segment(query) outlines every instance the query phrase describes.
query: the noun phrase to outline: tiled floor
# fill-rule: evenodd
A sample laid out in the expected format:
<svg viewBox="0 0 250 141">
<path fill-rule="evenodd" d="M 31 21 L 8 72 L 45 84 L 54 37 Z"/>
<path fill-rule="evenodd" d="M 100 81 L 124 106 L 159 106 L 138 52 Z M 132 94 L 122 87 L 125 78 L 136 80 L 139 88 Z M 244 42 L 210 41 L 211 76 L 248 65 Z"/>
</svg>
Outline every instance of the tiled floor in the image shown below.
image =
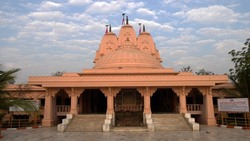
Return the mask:
<svg viewBox="0 0 250 141">
<path fill-rule="evenodd" d="M 114 132 L 57 132 L 56 127 L 48 128 L 41 128 L 25 130 L 7 131 L 2 131 L 2 135 L 4 136 L 0 141 L 250 141 L 250 130 L 233 129 L 227 128 L 215 127 L 201 126 L 201 131 L 179 131 L 157 132 L 118 132 L 120 131 Z"/>
</svg>

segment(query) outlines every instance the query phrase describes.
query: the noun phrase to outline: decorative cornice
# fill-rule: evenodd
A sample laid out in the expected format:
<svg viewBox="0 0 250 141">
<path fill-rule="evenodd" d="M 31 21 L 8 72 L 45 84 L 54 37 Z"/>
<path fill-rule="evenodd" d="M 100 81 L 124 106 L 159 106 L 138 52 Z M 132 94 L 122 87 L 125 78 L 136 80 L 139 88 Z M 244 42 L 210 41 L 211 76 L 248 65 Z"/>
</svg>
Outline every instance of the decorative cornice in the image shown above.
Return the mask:
<svg viewBox="0 0 250 141">
<path fill-rule="evenodd" d="M 105 88 L 100 88 L 101 92 L 105 94 L 104 95 L 107 97 L 108 96 L 114 96 L 115 97 L 117 93 L 122 89 L 120 88 L 107 87 Z"/>
<path fill-rule="evenodd" d="M 152 96 L 153 94 L 157 89 L 158 88 L 150 87 L 139 87 L 141 88 L 137 88 L 137 91 L 142 95 L 140 96 L 145 96 L 143 95 L 148 96 Z"/>
</svg>

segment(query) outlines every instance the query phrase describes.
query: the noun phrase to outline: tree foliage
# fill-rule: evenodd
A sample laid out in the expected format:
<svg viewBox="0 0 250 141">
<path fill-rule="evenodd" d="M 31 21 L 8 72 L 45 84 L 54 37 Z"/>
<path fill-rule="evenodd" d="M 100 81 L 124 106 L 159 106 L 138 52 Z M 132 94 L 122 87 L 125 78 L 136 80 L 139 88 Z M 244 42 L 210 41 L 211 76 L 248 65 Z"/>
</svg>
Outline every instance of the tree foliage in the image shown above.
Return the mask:
<svg viewBox="0 0 250 141">
<path fill-rule="evenodd" d="M 250 98 L 250 38 L 248 38 L 244 44 L 244 47 L 241 48 L 241 50 L 237 51 L 233 49 L 229 53 L 232 57 L 231 61 L 234 63 L 234 68 L 232 68 L 229 70 L 230 74 L 229 78 L 232 80 L 235 85 L 236 89 L 241 95 L 242 97 L 246 97 Z"/>
<path fill-rule="evenodd" d="M 9 84 L 9 82 L 11 82 L 15 79 L 15 75 L 14 74 L 20 70 L 19 68 L 15 68 L 10 70 L 4 71 L 1 67 L 0 70 L 0 117 L 1 117 L 6 113 L 4 112 L 8 111 L 9 107 L 13 106 L 15 107 L 19 107 L 23 109 L 27 112 L 37 111 L 36 107 L 34 106 L 32 102 L 28 101 L 22 99 L 22 97 L 11 97 L 9 93 L 5 90 L 6 88 Z"/>
<path fill-rule="evenodd" d="M 214 73 L 210 71 L 204 70 L 206 69 L 202 69 L 196 72 L 195 73 L 195 74 L 200 75 L 214 75 Z"/>
<path fill-rule="evenodd" d="M 61 76 L 66 72 L 64 71 L 58 71 L 60 70 L 57 71 L 53 73 L 51 73 L 51 76 Z"/>
<path fill-rule="evenodd" d="M 182 67 L 181 70 L 181 72 L 193 72 L 192 68 L 189 66 L 185 66 L 187 67 Z"/>
</svg>

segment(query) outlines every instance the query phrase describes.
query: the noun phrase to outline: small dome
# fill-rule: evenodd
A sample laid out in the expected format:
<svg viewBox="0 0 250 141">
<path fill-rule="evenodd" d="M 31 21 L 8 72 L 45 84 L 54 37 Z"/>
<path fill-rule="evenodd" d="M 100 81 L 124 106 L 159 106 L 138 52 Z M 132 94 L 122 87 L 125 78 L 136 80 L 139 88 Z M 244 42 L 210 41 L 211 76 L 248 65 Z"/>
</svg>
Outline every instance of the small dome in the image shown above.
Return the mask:
<svg viewBox="0 0 250 141">
<path fill-rule="evenodd" d="M 120 69 L 133 68 L 154 68 L 156 69 L 163 68 L 157 59 L 151 55 L 147 54 L 143 52 L 139 51 L 139 49 L 134 47 L 119 47 L 117 50 L 111 53 L 106 56 L 104 56 L 101 58 L 99 60 L 96 64 L 95 69 L 116 68 Z"/>
<path fill-rule="evenodd" d="M 121 28 L 120 33 L 119 31 L 118 42 L 118 47 L 121 47 L 127 44 L 127 40 L 129 40 L 131 45 L 132 45 L 136 46 L 137 42 L 137 39 L 135 31 L 131 25 L 123 25 Z"/>
</svg>

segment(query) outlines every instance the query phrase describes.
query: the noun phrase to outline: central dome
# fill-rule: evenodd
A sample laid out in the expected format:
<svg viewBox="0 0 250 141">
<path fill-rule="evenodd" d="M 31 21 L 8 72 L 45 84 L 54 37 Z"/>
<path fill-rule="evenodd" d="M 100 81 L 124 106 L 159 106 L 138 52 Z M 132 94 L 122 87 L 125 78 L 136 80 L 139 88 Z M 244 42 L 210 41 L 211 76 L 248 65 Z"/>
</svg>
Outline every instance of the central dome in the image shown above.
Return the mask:
<svg viewBox="0 0 250 141">
<path fill-rule="evenodd" d="M 140 51 L 138 48 L 133 47 L 129 47 L 125 46 L 127 47 L 119 47 L 118 49 L 111 53 L 106 56 L 103 56 L 96 64 L 94 68 L 97 69 L 115 68 L 119 69 L 134 68 L 154 68 L 156 69 L 163 68 L 159 62 L 153 56 Z"/>
</svg>

